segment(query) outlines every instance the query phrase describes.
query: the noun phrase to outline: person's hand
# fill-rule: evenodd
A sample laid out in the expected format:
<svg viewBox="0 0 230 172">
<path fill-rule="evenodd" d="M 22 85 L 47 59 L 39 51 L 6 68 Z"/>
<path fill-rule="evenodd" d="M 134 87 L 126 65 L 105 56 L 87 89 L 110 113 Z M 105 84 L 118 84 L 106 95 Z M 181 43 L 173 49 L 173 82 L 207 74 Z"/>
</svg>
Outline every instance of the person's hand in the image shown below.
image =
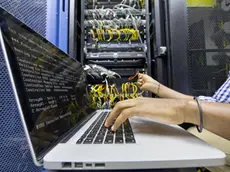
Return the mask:
<svg viewBox="0 0 230 172">
<path fill-rule="evenodd" d="M 137 84 L 140 88 L 141 90 L 145 91 L 149 91 L 153 93 L 155 93 L 157 91 L 157 87 L 159 83 L 151 77 L 145 74 L 139 73 L 138 76 Z"/>
<path fill-rule="evenodd" d="M 136 116 L 147 117 L 152 119 L 158 121 L 169 124 L 180 124 L 184 123 L 186 119 L 185 118 L 186 111 L 184 110 L 187 102 L 184 100 L 179 100 L 175 101 L 174 99 L 166 99 L 144 98 L 135 98 L 137 99 L 132 99 L 118 102 L 111 112 L 106 121 L 105 124 L 106 127 L 110 127 L 112 122 L 115 120 L 114 124 L 111 129 L 115 131 L 119 128 L 122 123 L 126 121 L 129 117 Z"/>
</svg>

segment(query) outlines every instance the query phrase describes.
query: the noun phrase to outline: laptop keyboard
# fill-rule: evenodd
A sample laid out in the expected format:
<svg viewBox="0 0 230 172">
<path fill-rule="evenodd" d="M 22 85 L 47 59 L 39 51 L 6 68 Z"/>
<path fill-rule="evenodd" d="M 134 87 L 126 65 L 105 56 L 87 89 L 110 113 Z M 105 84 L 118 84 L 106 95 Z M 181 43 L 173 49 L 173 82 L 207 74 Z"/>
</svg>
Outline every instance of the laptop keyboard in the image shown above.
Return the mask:
<svg viewBox="0 0 230 172">
<path fill-rule="evenodd" d="M 110 112 L 102 112 L 102 113 L 91 125 L 76 143 L 79 144 L 113 144 L 136 143 L 134 136 L 129 120 L 128 120 L 124 123 L 121 126 L 116 132 L 113 132 L 110 128 L 106 128 L 104 125 L 106 119 L 109 113 Z"/>
</svg>

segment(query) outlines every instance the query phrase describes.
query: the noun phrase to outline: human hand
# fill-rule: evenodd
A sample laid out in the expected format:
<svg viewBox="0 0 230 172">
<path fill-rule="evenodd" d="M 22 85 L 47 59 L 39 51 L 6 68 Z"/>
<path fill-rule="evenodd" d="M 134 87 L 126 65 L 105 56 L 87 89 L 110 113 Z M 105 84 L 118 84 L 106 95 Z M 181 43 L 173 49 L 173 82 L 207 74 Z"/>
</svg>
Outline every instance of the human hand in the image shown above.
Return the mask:
<svg viewBox="0 0 230 172">
<path fill-rule="evenodd" d="M 145 91 L 149 91 L 153 93 L 156 93 L 157 89 L 159 83 L 151 77 L 145 74 L 139 73 L 138 76 L 137 84 L 140 88 L 141 90 Z"/>
<path fill-rule="evenodd" d="M 157 121 L 163 122 L 169 124 L 180 124 L 184 123 L 186 119 L 185 114 L 184 108 L 186 105 L 186 101 L 184 100 L 179 100 L 175 101 L 174 99 L 167 99 L 139 98 L 135 98 L 137 99 L 132 99 L 118 102 L 111 112 L 106 121 L 105 124 L 106 127 L 110 127 L 111 123 L 115 120 L 114 124 L 111 129 L 115 131 L 119 128 L 121 124 L 127 120 L 129 118 L 133 116 L 147 117 Z"/>
</svg>

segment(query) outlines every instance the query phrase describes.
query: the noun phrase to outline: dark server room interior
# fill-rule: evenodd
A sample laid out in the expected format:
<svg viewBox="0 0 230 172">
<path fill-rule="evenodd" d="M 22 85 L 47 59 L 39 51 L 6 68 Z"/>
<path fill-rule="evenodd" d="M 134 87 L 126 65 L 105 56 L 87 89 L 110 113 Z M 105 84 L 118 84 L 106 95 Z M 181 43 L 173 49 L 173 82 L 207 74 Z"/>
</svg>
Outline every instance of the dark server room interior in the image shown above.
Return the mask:
<svg viewBox="0 0 230 172">
<path fill-rule="evenodd" d="M 230 0 L 54 0 L 31 0 L 27 1 L 11 0 L 0 0 L 0 6 L 45 38 L 50 41 L 72 58 L 80 62 L 86 74 L 82 76 L 82 80 L 79 87 L 74 87 L 76 94 L 83 97 L 79 106 L 70 106 L 70 109 L 88 107 L 91 111 L 112 109 L 120 101 L 142 97 L 150 97 L 156 100 L 163 98 L 154 93 L 140 89 L 137 82 L 139 73 L 144 73 L 150 76 L 160 84 L 186 95 L 204 98 L 211 98 L 222 87 L 230 89 L 230 86 L 223 85 L 230 76 Z M 0 129 L 0 146 L 3 156 L 0 160 L 0 171 L 27 171 L 39 171 L 43 169 L 35 166 L 32 159 L 20 117 L 20 113 L 17 108 L 18 103 L 14 98 L 14 94 L 4 58 L 4 54 L 0 46 L 0 66 L 1 70 L 0 77 L 0 88 L 1 92 L 0 101 L 2 105 L 0 109 L 2 115 Z M 229 153 L 228 158 L 228 165 L 215 167 L 204 167 L 197 161 L 199 165 L 190 171 L 204 172 L 229 171 Z M 222 143 L 223 149 L 229 150 L 229 141 L 219 137 L 206 140 L 214 144 L 218 142 Z M 187 131 L 197 133 L 195 125 L 190 123 L 177 124 Z M 154 90 L 159 93 L 160 85 Z M 224 101 L 230 101 L 229 96 Z M 132 142 L 139 142 L 133 138 Z M 83 110 L 78 114 L 87 112 Z"/>
</svg>

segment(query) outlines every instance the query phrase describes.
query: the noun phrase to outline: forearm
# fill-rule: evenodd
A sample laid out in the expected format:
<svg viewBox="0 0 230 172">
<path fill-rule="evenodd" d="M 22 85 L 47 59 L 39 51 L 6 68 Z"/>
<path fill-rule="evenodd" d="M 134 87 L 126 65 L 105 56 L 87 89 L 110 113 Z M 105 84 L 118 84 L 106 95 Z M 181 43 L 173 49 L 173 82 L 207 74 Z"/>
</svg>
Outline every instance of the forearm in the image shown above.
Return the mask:
<svg viewBox="0 0 230 172">
<path fill-rule="evenodd" d="M 203 113 L 203 127 L 211 132 L 212 132 L 220 136 L 229 140 L 230 140 L 230 104 L 214 103 L 201 102 L 201 105 Z M 185 122 L 190 123 L 192 123 L 198 125 L 200 124 L 200 120 L 198 108 L 196 101 L 191 100 L 185 105 L 188 107 L 183 109 L 188 109 L 184 111 L 185 115 Z"/>
<path fill-rule="evenodd" d="M 157 82 L 158 83 L 154 83 L 152 87 L 151 92 L 152 92 L 162 98 L 168 98 L 172 99 L 170 98 L 179 99 L 191 99 L 194 97 L 187 95 L 183 94 L 167 87 Z"/>
</svg>

